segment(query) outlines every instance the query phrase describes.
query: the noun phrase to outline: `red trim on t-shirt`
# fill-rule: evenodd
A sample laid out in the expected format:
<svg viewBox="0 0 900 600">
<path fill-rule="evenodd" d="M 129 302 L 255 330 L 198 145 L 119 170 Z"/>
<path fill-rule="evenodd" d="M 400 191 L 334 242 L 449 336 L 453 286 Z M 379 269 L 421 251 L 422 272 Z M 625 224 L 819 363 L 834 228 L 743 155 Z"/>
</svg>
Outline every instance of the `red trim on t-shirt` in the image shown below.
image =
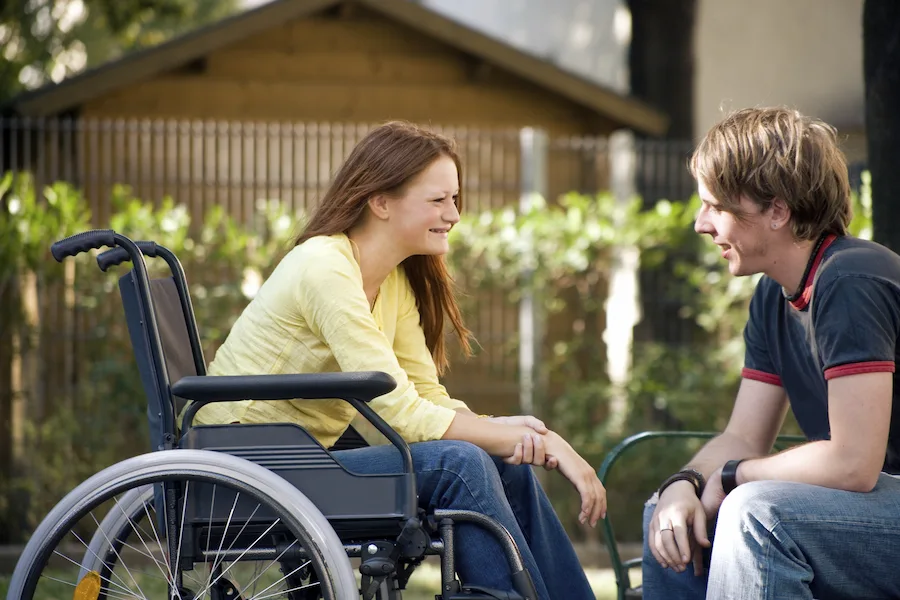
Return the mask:
<svg viewBox="0 0 900 600">
<path fill-rule="evenodd" d="M 747 368 L 743 368 L 741 374 L 743 378 L 754 380 L 773 385 L 782 386 L 781 378 L 777 375 L 758 370 Z"/>
<path fill-rule="evenodd" d="M 825 379 L 828 380 L 839 377 L 866 373 L 885 372 L 895 372 L 895 365 L 894 361 L 868 361 L 870 362 L 851 363 L 838 366 L 827 369 L 824 372 Z"/>
<path fill-rule="evenodd" d="M 814 278 L 822 260 L 826 249 L 833 243 L 837 236 L 831 233 L 823 242 L 818 252 L 804 284 L 804 288 L 800 298 L 790 303 L 796 310 L 802 310 L 807 307 L 811 299 L 812 295 Z"/>
</svg>

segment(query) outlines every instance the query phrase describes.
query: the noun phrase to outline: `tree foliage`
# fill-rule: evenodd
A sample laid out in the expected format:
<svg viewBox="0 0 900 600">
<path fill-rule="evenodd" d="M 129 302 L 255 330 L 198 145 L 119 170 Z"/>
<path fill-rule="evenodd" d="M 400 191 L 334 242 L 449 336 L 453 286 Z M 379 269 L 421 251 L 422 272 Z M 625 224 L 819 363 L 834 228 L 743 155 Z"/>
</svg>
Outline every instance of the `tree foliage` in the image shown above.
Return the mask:
<svg viewBox="0 0 900 600">
<path fill-rule="evenodd" d="M 0 102 L 23 90 L 33 89 L 50 82 L 58 82 L 71 75 L 119 57 L 129 52 L 156 45 L 174 36 L 215 21 L 236 11 L 237 0 L 0 0 Z"/>
</svg>

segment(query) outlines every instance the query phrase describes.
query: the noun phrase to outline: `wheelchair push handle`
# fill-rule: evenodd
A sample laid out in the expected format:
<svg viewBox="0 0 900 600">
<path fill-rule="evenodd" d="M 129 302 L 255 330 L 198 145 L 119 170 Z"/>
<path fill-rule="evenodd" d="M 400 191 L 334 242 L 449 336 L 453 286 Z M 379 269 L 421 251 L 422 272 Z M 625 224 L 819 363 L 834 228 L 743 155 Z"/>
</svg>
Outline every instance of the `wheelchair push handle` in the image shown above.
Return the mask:
<svg viewBox="0 0 900 600">
<path fill-rule="evenodd" d="M 116 245 L 115 232 L 106 228 L 105 230 L 93 230 L 76 234 L 53 243 L 51 247 L 51 253 L 56 261 L 61 262 L 67 257 L 74 256 L 92 249 L 98 249 L 108 246 L 112 247 Z"/>
<path fill-rule="evenodd" d="M 123 262 L 130 261 L 131 257 L 126 249 L 121 247 L 117 247 L 100 254 L 97 258 L 97 262 L 100 269 L 105 272 L 111 267 L 118 266 Z M 137 241 L 136 243 L 142 254 L 148 257 L 157 257 L 157 244 L 152 241 Z"/>
</svg>

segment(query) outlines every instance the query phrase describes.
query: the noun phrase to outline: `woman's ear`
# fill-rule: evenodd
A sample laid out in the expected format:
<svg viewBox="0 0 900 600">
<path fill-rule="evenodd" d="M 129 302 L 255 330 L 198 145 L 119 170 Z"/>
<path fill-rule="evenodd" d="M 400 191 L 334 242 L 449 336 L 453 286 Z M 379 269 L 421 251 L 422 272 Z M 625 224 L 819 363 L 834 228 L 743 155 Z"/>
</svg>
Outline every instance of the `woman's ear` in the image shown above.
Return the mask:
<svg viewBox="0 0 900 600">
<path fill-rule="evenodd" d="M 377 194 L 370 196 L 367 202 L 370 209 L 375 217 L 381 220 L 387 220 L 389 216 L 388 197 L 384 194 Z"/>
</svg>

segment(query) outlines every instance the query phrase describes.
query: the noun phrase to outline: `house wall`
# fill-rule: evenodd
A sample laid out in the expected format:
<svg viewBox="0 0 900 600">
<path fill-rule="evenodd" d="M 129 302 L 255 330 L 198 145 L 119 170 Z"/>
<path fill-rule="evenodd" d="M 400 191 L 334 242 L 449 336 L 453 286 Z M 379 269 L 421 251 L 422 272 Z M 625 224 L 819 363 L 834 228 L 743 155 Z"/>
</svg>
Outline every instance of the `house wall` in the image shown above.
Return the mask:
<svg viewBox="0 0 900 600">
<path fill-rule="evenodd" d="M 832 123 L 846 136 L 844 147 L 850 161 L 861 160 L 865 156 L 864 119 L 864 92 L 862 50 L 862 0 L 757 0 L 751 3 L 744 0 L 700 0 L 696 31 L 695 134 L 698 138 L 727 111 L 754 105 L 788 105 Z"/>
</svg>

